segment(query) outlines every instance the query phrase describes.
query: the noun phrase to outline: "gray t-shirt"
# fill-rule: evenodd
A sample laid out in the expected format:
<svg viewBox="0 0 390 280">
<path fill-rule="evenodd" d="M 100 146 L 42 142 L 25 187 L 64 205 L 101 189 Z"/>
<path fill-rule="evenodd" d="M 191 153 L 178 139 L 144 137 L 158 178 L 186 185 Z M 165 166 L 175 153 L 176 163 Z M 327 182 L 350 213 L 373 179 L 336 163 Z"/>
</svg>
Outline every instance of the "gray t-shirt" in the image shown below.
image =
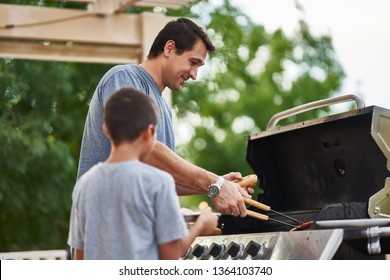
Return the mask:
<svg viewBox="0 0 390 280">
<path fill-rule="evenodd" d="M 118 163 L 99 163 L 86 172 L 77 182 L 72 195 L 73 202 L 70 221 L 70 227 L 68 245 L 74 248 L 84 250 L 84 259 L 125 259 L 138 260 L 159 259 L 158 245 L 179 239 L 187 235 L 188 231 L 179 207 L 178 198 L 175 191 L 174 181 L 171 175 L 163 171 L 138 161 L 134 160 Z"/>
<path fill-rule="evenodd" d="M 85 124 L 82 140 L 77 179 L 98 162 L 102 162 L 108 158 L 110 151 L 110 143 L 108 139 L 104 134 L 102 130 L 104 106 L 111 95 L 116 91 L 124 87 L 133 87 L 149 95 L 156 103 L 158 110 L 157 140 L 165 144 L 171 149 L 175 150 L 175 143 L 172 119 L 172 113 L 153 78 L 141 67 L 135 64 L 130 64 L 126 65 L 117 65 L 110 69 L 101 79 L 93 95 L 90 105 Z"/>
</svg>

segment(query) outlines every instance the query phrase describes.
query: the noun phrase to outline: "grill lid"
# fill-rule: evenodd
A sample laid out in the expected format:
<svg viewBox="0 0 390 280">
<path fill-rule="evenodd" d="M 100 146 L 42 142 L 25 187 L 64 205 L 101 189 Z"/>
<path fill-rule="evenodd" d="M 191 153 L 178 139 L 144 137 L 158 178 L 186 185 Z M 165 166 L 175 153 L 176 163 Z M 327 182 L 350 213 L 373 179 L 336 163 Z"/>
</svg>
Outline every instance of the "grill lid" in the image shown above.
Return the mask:
<svg viewBox="0 0 390 280">
<path fill-rule="evenodd" d="M 388 160 L 390 156 L 390 111 L 376 106 L 365 107 L 339 114 L 282 127 L 273 128 L 264 132 L 252 135 L 248 139 L 246 159 L 259 178 L 260 186 L 265 192 L 260 196 L 261 202 L 271 205 L 273 209 L 280 211 L 287 211 L 320 209 L 329 203 L 358 202 L 368 202 L 370 197 L 381 191 L 380 197 L 370 202 L 370 216 L 385 216 L 390 215 L 389 210 L 390 201 L 389 188 L 384 188 L 386 177 L 390 177 Z M 358 99 L 358 97 L 349 95 L 343 99 Z M 305 111 L 310 107 L 310 103 L 305 105 Z M 334 99 L 329 99 L 330 104 L 334 104 Z M 319 102 L 313 102 L 317 108 Z M 359 107 L 362 103 L 357 102 Z"/>
</svg>

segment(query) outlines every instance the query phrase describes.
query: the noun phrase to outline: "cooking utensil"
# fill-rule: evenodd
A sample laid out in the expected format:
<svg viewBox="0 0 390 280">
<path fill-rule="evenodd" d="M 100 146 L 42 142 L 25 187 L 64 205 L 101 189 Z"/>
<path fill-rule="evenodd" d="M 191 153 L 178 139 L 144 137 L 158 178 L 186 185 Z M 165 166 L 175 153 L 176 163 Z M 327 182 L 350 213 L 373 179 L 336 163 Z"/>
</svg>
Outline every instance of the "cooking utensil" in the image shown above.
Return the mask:
<svg viewBox="0 0 390 280">
<path fill-rule="evenodd" d="M 271 209 L 271 207 L 265 204 L 259 202 L 250 198 L 244 197 L 244 202 L 258 209 L 268 212 L 272 212 L 276 214 L 284 217 L 293 221 L 299 225 L 293 225 L 289 223 L 269 217 L 269 216 L 251 210 L 247 210 L 247 215 L 251 217 L 266 221 L 266 220 L 270 220 L 279 223 L 292 227 L 292 231 L 306 229 L 312 225 L 313 221 L 305 222 L 300 221 L 294 218 L 279 212 L 275 210 Z M 255 186 L 257 182 L 257 175 L 252 174 L 246 176 L 240 181 L 236 181 L 241 187 L 246 188 L 251 188 Z"/>
</svg>

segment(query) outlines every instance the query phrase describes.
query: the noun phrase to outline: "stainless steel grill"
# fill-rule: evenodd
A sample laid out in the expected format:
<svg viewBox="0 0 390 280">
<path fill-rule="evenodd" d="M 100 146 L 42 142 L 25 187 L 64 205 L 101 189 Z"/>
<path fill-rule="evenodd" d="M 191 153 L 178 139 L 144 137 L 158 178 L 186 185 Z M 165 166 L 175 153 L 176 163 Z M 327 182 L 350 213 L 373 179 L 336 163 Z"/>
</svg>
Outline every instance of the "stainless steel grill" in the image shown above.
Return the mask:
<svg viewBox="0 0 390 280">
<path fill-rule="evenodd" d="M 254 233 L 250 234 L 225 235 L 210 237 L 199 237 L 192 246 L 183 259 L 192 259 L 205 260 L 210 259 L 221 260 L 225 259 L 242 260 L 248 259 L 261 260 L 290 259 L 331 259 L 341 243 L 343 238 L 343 231 L 340 229 L 332 229 L 328 230 L 307 231 L 293 232 Z"/>
<path fill-rule="evenodd" d="M 383 259 L 386 254 L 390 254 L 390 162 L 390 111 L 376 106 L 364 107 L 364 102 L 352 94 L 340 97 L 309 103 L 275 115 L 270 121 L 267 130 L 248 137 L 246 158 L 259 179 L 259 186 L 265 191 L 257 200 L 272 207 L 273 209 L 303 221 L 315 221 L 308 231 L 290 232 L 288 227 L 269 221 L 260 221 L 250 217 L 240 218 L 222 215 L 219 220 L 219 226 L 222 230 L 222 236 L 198 237 L 184 259 Z M 316 108 L 346 101 L 356 101 L 357 109 L 338 114 L 281 127 L 276 126 L 279 120 Z"/>
</svg>

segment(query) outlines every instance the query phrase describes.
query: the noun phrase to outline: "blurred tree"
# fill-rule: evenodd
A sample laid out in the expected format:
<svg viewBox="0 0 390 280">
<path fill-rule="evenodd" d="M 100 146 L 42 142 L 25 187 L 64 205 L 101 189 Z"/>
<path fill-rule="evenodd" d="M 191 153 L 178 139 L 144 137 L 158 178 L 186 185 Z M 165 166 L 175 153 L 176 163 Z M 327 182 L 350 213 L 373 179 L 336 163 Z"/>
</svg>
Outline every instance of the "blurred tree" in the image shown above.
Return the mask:
<svg viewBox="0 0 390 280">
<path fill-rule="evenodd" d="M 90 98 L 99 79 L 110 66 L 32 61 L 23 61 L 4 59 L 0 61 L 0 146 L 0 179 L 0 251 L 65 248 L 68 231 L 68 224 L 71 202 L 71 193 L 75 180 L 81 136 Z"/>
<path fill-rule="evenodd" d="M 248 174 L 252 172 L 245 159 L 246 138 L 253 132 L 264 130 L 269 119 L 275 113 L 303 103 L 328 97 L 339 89 L 344 72 L 336 60 L 330 36 L 312 37 L 307 25 L 302 20 L 295 35 L 289 38 L 280 29 L 268 34 L 263 26 L 255 24 L 239 10 L 226 1 L 208 13 L 207 1 L 196 1 L 194 10 L 189 6 L 179 11 L 168 11 L 167 14 L 175 16 L 195 16 L 202 9 L 201 19 L 208 22 L 206 27 L 217 48 L 216 52 L 208 61 L 202 78 L 195 82 L 188 83 L 181 91 L 173 93 L 174 108 L 178 116 L 180 127 L 186 126 L 192 132 L 190 140 L 177 148 L 182 156 L 198 165 L 220 174 L 233 170 Z M 90 98 L 100 78 L 113 65 L 97 65 L 0 59 L 0 159 L 0 251 L 66 248 L 71 195 L 75 179 L 82 132 Z M 183 206 L 192 207 L 208 197 L 204 195 L 181 199 Z M 79 8 L 79 6 L 63 1 L 58 3 L 49 1 L 51 6 Z M 2 2 L 42 5 L 43 1 L 9 1 Z M 308 112 L 303 118 L 317 117 L 320 112 Z M 127 12 L 141 12 L 138 7 Z M 287 121 L 298 121 L 298 117 Z"/>
</svg>

